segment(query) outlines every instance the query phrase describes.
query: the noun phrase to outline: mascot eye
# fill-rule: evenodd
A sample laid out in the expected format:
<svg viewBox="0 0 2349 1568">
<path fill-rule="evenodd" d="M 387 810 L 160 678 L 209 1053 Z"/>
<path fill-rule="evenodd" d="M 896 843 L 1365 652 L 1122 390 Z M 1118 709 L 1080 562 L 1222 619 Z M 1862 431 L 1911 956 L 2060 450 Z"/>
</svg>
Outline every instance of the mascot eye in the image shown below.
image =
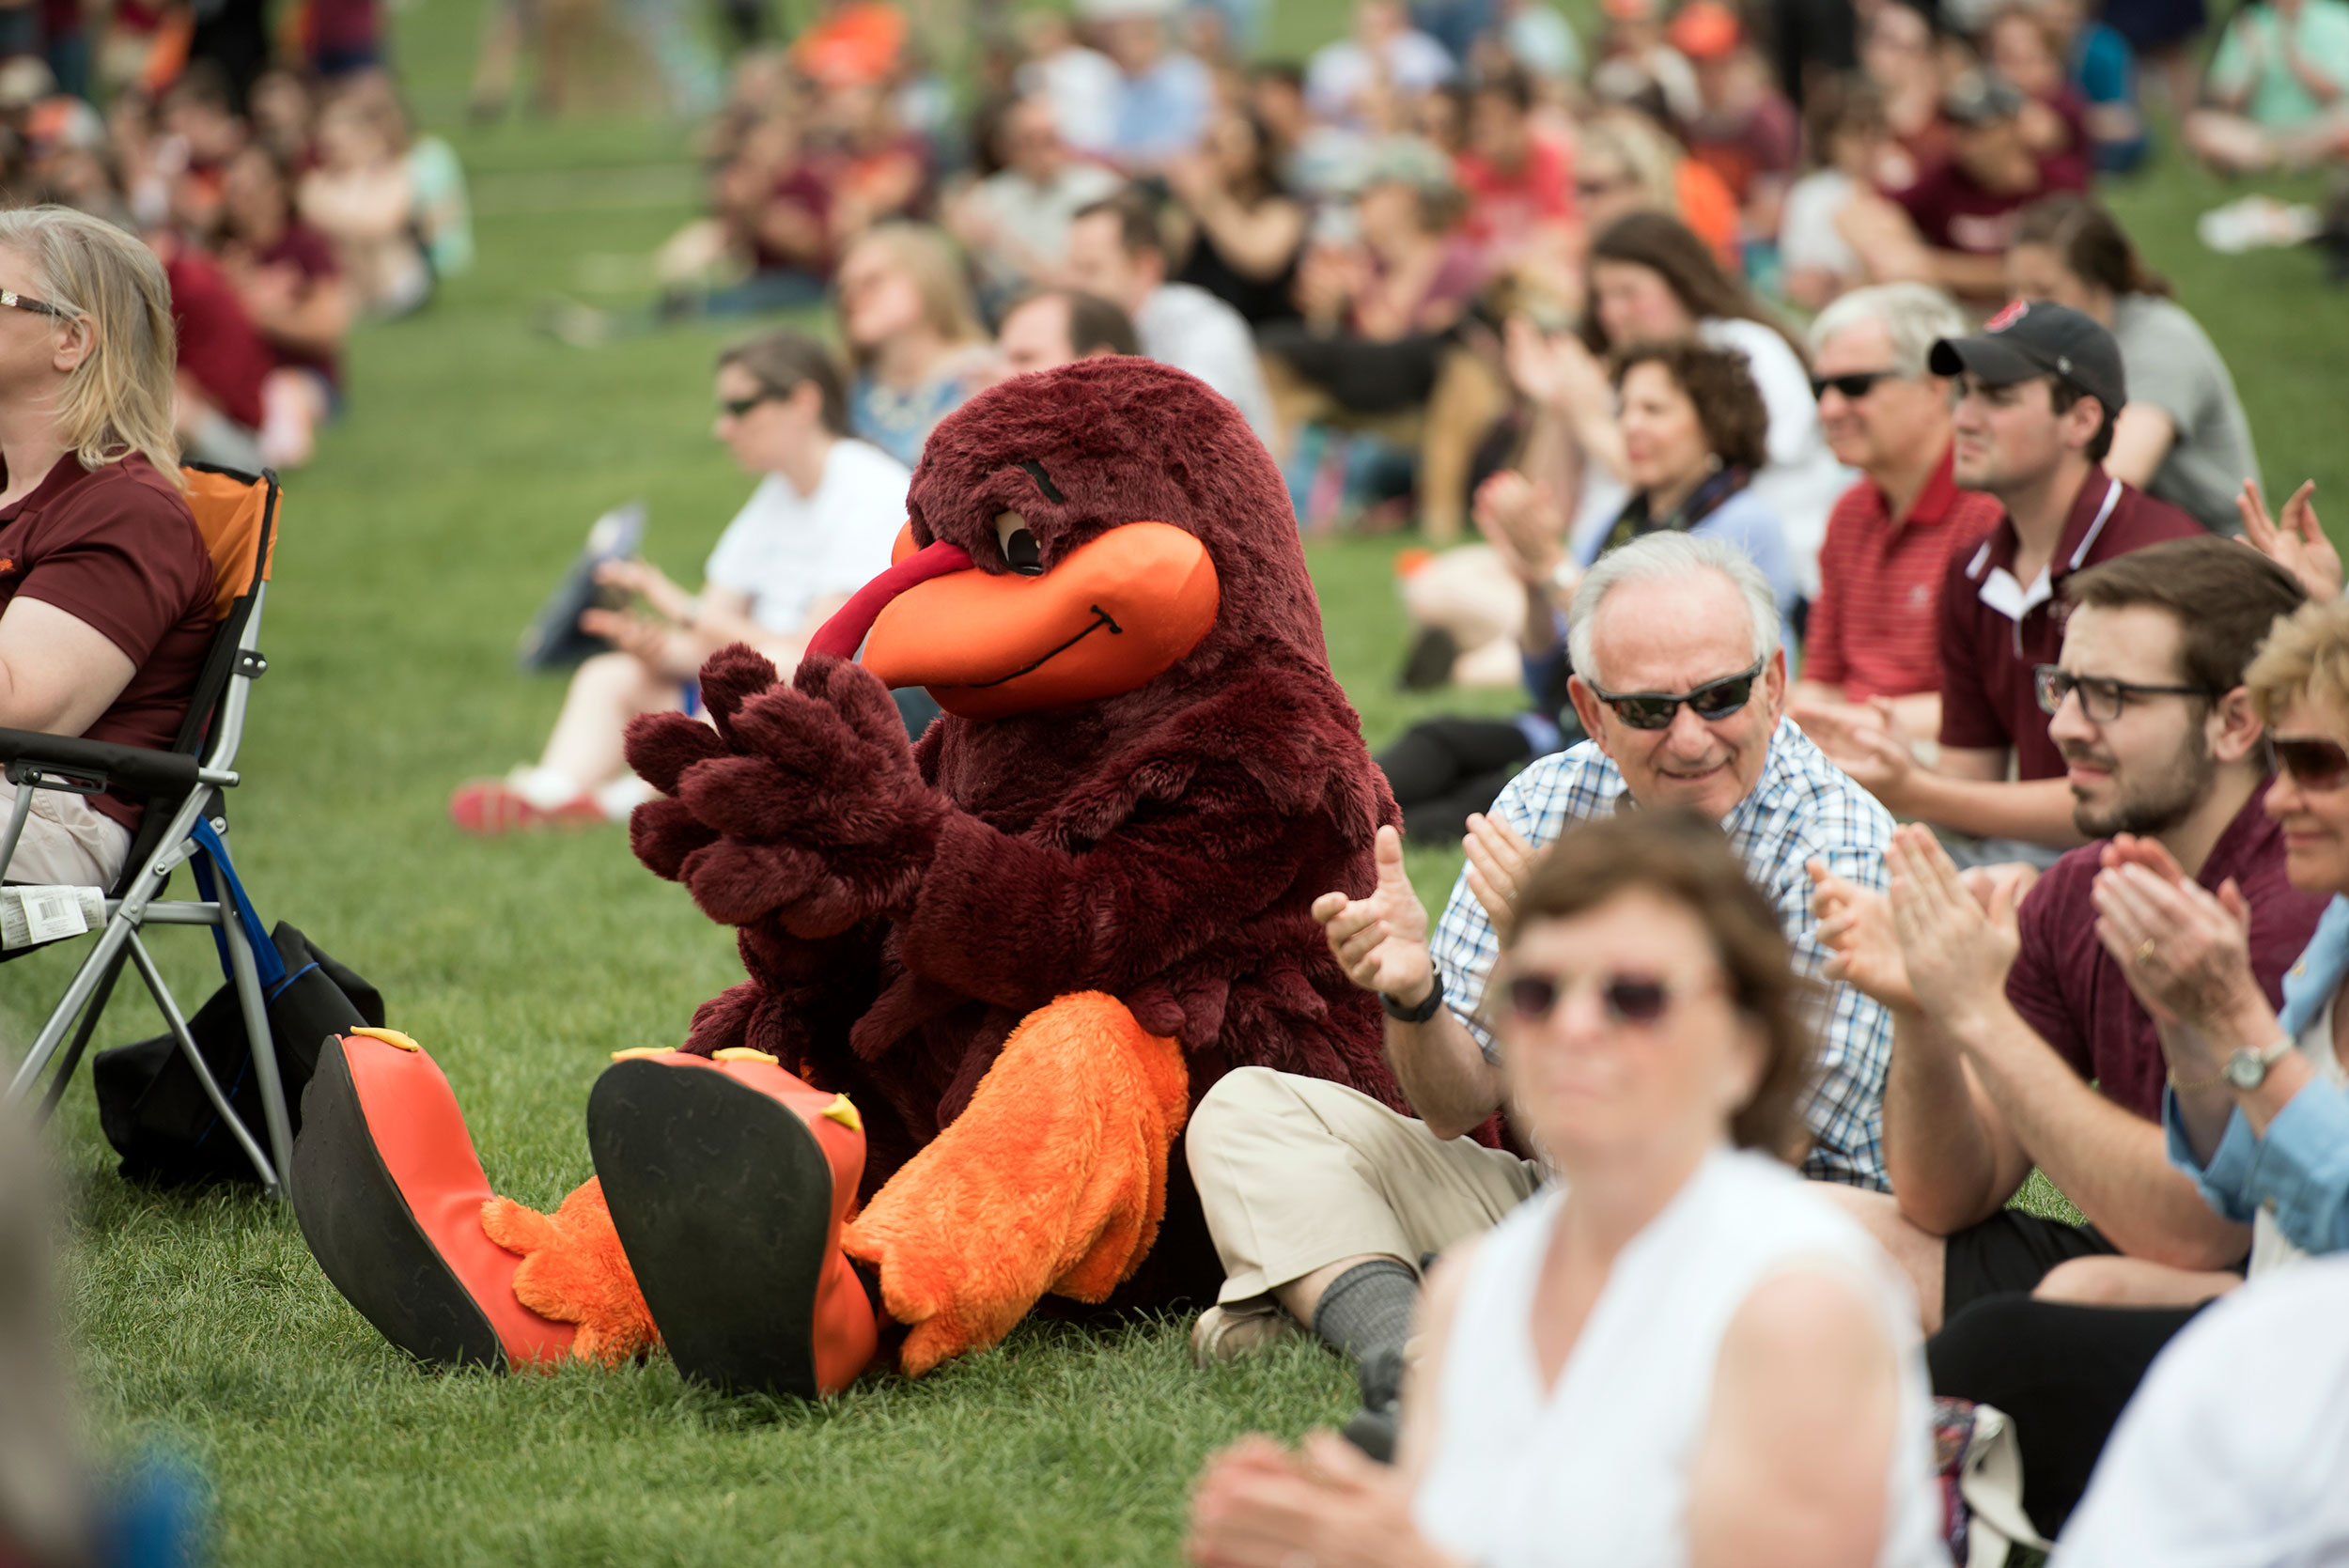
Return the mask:
<svg viewBox="0 0 2349 1568">
<path fill-rule="evenodd" d="M 996 519 L 996 529 L 1003 556 L 1014 573 L 1025 576 L 1041 576 L 1044 570 L 1038 543 L 1019 513 L 1004 512 Z"/>
</svg>

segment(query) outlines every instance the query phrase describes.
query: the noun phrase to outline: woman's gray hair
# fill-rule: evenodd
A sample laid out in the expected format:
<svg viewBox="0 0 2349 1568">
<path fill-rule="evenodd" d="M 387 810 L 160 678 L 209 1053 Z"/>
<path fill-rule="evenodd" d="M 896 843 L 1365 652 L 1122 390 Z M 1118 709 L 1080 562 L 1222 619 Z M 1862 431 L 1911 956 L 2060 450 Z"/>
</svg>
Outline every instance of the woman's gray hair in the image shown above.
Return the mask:
<svg viewBox="0 0 2349 1568">
<path fill-rule="evenodd" d="M 1913 380 L 1927 375 L 1930 350 L 1937 339 L 1965 336 L 1971 329 L 1955 302 L 1942 290 L 1920 283 L 1903 282 L 1862 287 L 1839 296 L 1819 314 L 1809 329 L 1808 343 L 1814 361 L 1822 346 L 1833 335 L 1870 320 L 1882 325 L 1892 344 L 1897 373 Z"/>
<path fill-rule="evenodd" d="M 1728 579 L 1745 601 L 1751 621 L 1754 660 L 1766 661 L 1781 647 L 1781 622 L 1774 591 L 1766 578 L 1743 549 L 1727 539 L 1660 531 L 1636 539 L 1602 556 L 1584 576 L 1569 607 L 1568 650 L 1574 670 L 1587 683 L 1603 686 L 1595 654 L 1595 618 L 1608 595 L 1625 583 L 1665 582 L 1686 584 L 1708 569 Z"/>
</svg>

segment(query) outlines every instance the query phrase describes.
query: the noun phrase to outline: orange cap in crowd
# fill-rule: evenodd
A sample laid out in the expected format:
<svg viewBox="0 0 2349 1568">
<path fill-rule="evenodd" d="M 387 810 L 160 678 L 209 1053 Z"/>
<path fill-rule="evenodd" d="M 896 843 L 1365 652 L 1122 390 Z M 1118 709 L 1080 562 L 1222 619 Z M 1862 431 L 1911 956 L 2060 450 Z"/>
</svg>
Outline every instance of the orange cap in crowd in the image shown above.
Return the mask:
<svg viewBox="0 0 2349 1568">
<path fill-rule="evenodd" d="M 1735 15 L 1718 0 L 1689 0 L 1668 24 L 1667 39 L 1675 49 L 1691 59 L 1718 58 L 1733 52 L 1740 41 L 1741 30 Z"/>
</svg>

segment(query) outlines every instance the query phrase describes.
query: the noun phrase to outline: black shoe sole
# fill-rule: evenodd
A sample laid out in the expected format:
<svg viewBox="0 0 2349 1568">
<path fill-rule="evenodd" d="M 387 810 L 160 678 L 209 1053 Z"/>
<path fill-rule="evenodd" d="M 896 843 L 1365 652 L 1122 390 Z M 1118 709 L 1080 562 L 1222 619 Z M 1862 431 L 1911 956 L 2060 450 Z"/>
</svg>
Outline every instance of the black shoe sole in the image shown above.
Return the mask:
<svg viewBox="0 0 2349 1568">
<path fill-rule="evenodd" d="M 328 1039 L 302 1098 L 303 1123 L 291 1157 L 291 1201 L 306 1242 L 329 1281 L 392 1344 L 425 1362 L 447 1366 L 504 1367 L 505 1350 L 491 1323 L 423 1231 L 377 1150 L 352 1081 L 341 1040 Z"/>
<path fill-rule="evenodd" d="M 818 1398 L 813 1335 L 817 1294 L 827 1258 L 833 1192 L 830 1164 L 812 1131 L 787 1108 L 714 1070 L 632 1060 L 614 1065 L 597 1080 L 586 1113 L 589 1144 L 614 1226 L 657 1327 L 684 1376 L 725 1389 Z"/>
</svg>

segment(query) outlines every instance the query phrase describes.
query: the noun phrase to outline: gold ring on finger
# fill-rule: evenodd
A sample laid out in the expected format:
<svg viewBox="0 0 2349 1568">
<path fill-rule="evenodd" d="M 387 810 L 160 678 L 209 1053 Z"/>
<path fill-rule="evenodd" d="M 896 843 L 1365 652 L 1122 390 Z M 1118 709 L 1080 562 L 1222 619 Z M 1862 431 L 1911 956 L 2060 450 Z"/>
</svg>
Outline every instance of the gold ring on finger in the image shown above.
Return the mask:
<svg viewBox="0 0 2349 1568">
<path fill-rule="evenodd" d="M 2150 961 L 2156 949 L 2156 940 L 2152 938 L 2146 938 L 2139 943 L 2132 955 L 2132 962 L 2141 967 Z"/>
</svg>

